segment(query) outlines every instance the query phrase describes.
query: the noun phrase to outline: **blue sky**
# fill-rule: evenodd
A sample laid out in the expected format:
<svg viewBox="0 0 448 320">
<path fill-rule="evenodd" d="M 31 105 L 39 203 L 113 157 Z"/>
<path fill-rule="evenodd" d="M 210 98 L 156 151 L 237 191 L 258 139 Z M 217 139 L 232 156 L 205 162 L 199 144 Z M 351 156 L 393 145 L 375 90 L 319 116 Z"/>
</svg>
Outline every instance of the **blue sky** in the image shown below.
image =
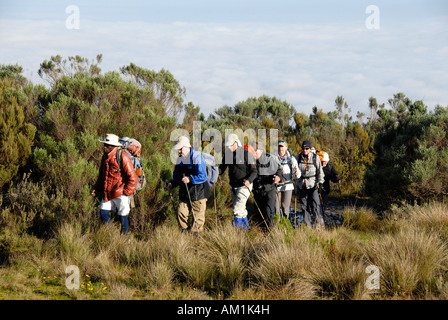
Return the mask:
<svg viewBox="0 0 448 320">
<path fill-rule="evenodd" d="M 265 94 L 287 101 L 299 111 L 310 114 L 313 106 L 333 112 L 336 96 L 342 95 L 351 107 L 353 116 L 359 111 L 368 114 L 368 100 L 370 96 L 376 97 L 379 103 L 384 103 L 396 93 L 403 92 L 413 100 L 423 99 L 431 110 L 437 103 L 448 107 L 448 1 L 363 1 L 295 1 L 287 0 L 273 1 L 235 0 L 219 1 L 192 0 L 150 1 L 38 1 L 2 0 L 0 4 L 0 64 L 19 64 L 25 68 L 24 75 L 35 83 L 41 81 L 37 75 L 39 64 L 52 55 L 60 54 L 65 57 L 75 55 L 93 58 L 99 53 L 103 54 L 102 72 L 114 70 L 133 62 L 142 67 L 155 70 L 169 69 L 186 89 L 186 102 L 190 101 L 199 106 L 206 115 L 224 105 L 233 105 L 240 101 Z M 80 13 L 80 30 L 66 29 L 66 8 L 70 5 L 78 6 Z M 366 28 L 366 20 L 371 15 L 365 11 L 370 4 L 379 8 L 379 29 Z"/>
</svg>

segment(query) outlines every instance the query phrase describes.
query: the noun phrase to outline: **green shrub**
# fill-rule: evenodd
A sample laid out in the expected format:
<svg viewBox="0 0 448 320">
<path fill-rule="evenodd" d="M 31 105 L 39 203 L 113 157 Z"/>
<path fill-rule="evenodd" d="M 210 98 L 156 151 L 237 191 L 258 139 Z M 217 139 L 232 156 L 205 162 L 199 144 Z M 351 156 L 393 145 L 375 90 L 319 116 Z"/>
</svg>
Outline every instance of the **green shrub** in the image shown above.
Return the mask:
<svg viewBox="0 0 448 320">
<path fill-rule="evenodd" d="M 13 179 L 14 179 L 20 167 L 26 164 L 28 157 L 31 153 L 31 148 L 33 144 L 36 131 L 36 127 L 32 124 L 25 121 L 25 117 L 23 109 L 23 105 L 26 101 L 26 97 L 18 90 L 12 87 L 12 81 L 0 78 L 0 169 L 0 188 Z"/>
<path fill-rule="evenodd" d="M 403 114 L 395 124 L 387 126 L 387 129 L 377 134 L 375 142 L 376 159 L 367 171 L 365 179 L 365 189 L 368 194 L 380 200 L 384 206 L 403 201 L 410 203 L 417 201 L 422 202 L 431 199 L 441 200 L 447 193 L 446 186 L 448 182 L 448 139 L 446 135 L 448 128 L 448 108 L 438 107 L 433 113 L 419 112 L 411 112 L 419 102 L 412 104 L 408 103 L 408 112 Z"/>
</svg>

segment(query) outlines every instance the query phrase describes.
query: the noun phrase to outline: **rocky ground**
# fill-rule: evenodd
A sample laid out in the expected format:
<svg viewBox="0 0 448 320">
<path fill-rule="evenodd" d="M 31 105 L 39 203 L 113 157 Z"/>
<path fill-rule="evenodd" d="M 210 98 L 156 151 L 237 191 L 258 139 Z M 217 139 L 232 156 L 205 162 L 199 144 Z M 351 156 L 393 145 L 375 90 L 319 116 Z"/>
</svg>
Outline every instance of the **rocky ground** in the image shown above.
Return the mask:
<svg viewBox="0 0 448 320">
<path fill-rule="evenodd" d="M 343 212 L 346 207 L 351 207 L 349 208 L 367 206 L 369 205 L 366 200 L 350 198 L 333 197 L 329 197 L 327 206 L 324 213 L 324 218 L 325 224 L 329 227 L 336 227 L 342 225 L 344 221 Z M 304 224 L 304 216 L 303 212 L 299 208 L 294 215 L 294 210 L 292 206 L 289 216 L 289 219 L 292 225 L 296 227 L 300 226 Z M 314 214 L 311 214 L 311 221 L 314 225 L 315 216 Z M 297 204 L 297 209 L 299 206 Z"/>
</svg>

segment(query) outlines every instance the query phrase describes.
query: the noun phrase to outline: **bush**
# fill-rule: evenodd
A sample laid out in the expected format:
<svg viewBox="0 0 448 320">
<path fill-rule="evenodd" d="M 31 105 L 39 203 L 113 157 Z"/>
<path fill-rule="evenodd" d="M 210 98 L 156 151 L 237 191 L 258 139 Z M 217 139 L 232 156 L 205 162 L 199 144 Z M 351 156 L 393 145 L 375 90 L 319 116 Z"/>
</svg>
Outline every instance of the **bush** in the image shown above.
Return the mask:
<svg viewBox="0 0 448 320">
<path fill-rule="evenodd" d="M 27 101 L 22 92 L 13 87 L 12 81 L 0 78 L 0 169 L 0 188 L 13 179 L 14 179 L 20 167 L 26 164 L 28 157 L 31 153 L 31 148 L 33 144 L 36 131 L 36 127 L 32 124 L 25 121 L 24 111 L 22 105 Z"/>
<path fill-rule="evenodd" d="M 420 112 L 416 113 L 409 112 L 393 125 L 389 126 L 385 131 L 378 133 L 375 142 L 376 159 L 366 172 L 365 181 L 365 189 L 368 194 L 380 200 L 384 206 L 403 201 L 409 203 L 426 201 L 430 199 L 440 200 L 447 195 L 448 171 L 448 138 L 445 133 L 448 128 L 448 108 L 437 107 L 433 113 Z"/>
</svg>

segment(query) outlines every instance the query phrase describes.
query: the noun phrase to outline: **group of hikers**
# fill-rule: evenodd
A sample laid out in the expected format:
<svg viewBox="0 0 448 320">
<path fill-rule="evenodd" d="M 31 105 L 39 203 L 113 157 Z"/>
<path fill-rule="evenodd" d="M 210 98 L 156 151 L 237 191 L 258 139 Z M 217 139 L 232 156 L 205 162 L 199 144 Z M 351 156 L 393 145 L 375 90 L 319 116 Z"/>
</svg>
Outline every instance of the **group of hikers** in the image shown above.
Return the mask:
<svg viewBox="0 0 448 320">
<path fill-rule="evenodd" d="M 289 150 L 287 142 L 283 140 L 278 141 L 278 152 L 274 154 L 267 153 L 265 144 L 259 142 L 254 145 L 243 145 L 237 135 L 233 133 L 227 136 L 224 144 L 225 150 L 218 172 L 220 176 L 228 171 L 232 202 L 233 224 L 236 228 L 249 229 L 247 202 L 252 193 L 259 216 L 253 220 L 258 220 L 259 225 L 269 231 L 273 228 L 275 215 L 289 219 L 292 196 L 296 189 L 299 195 L 300 207 L 306 226 L 320 230 L 325 227 L 324 212 L 330 190 L 330 182 L 338 182 L 340 178 L 335 169 L 329 162 L 328 153 L 324 152 L 318 154 L 312 146 L 309 140 L 304 140 L 301 146 L 302 150 L 295 158 Z M 132 154 L 135 150 L 135 145 L 127 145 L 122 153 L 123 143 L 115 134 L 107 134 L 105 138 L 98 140 L 104 144 L 104 153 L 101 163 L 98 178 L 90 195 L 102 199 L 100 205 L 100 216 L 103 223 L 110 222 L 110 211 L 116 211 L 121 223 L 121 233 L 127 234 L 129 226 L 128 217 L 132 203 L 133 196 L 138 184 L 138 177 L 135 171 Z M 177 222 L 182 231 L 189 231 L 196 235 L 200 234 L 204 229 L 206 204 L 211 195 L 211 188 L 207 178 L 206 162 L 202 153 L 191 146 L 188 136 L 180 136 L 173 147 L 178 153 L 172 179 L 165 184 L 166 191 L 179 186 L 179 204 L 177 210 Z M 189 224 L 191 213 L 194 217 Z M 141 146 L 137 145 L 138 151 Z M 314 220 L 310 219 L 313 214 Z"/>
</svg>

